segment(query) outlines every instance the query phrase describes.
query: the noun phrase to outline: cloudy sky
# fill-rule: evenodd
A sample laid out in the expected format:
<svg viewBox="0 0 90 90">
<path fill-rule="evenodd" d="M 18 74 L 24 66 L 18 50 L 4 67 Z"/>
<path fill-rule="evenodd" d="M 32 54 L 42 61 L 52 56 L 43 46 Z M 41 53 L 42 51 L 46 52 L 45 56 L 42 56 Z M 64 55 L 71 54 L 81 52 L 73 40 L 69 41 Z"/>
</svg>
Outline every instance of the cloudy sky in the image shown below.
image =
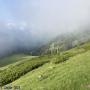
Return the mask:
<svg viewBox="0 0 90 90">
<path fill-rule="evenodd" d="M 89 24 L 90 20 L 90 0 L 0 0 L 0 47 L 1 47 L 0 49 L 7 46 L 8 47 L 7 50 L 8 49 L 16 45 L 24 44 L 25 46 L 29 46 L 31 45 L 31 41 L 36 41 L 39 39 L 43 40 L 49 37 L 55 36 L 56 35 L 62 32 L 66 32 L 76 30 L 78 30 L 78 28 L 82 27 Z M 6 50 L 7 49 L 5 47 L 4 50 Z"/>
<path fill-rule="evenodd" d="M 4 23 L 9 28 L 13 27 L 17 27 L 22 30 L 26 29 L 24 28 L 30 28 L 28 29 L 32 31 L 32 33 L 39 34 L 45 33 L 49 33 L 51 32 L 55 34 L 55 33 L 62 32 L 64 29 L 66 32 L 66 29 L 71 29 L 86 23 L 88 23 L 89 15 L 90 4 L 90 0 L 0 0 L 0 23 Z"/>
</svg>

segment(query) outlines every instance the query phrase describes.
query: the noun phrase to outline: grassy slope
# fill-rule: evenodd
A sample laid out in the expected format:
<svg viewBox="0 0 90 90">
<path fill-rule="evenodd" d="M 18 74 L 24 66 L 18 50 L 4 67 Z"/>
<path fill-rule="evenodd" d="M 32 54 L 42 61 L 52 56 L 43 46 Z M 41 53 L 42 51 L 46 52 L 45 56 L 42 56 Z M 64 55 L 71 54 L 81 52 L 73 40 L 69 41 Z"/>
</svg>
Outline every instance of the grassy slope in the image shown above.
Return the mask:
<svg viewBox="0 0 90 90">
<path fill-rule="evenodd" d="M 82 54 L 80 54 L 71 58 L 67 61 L 63 63 L 57 64 L 52 64 L 50 63 L 46 64 L 43 66 L 39 68 L 34 70 L 23 76 L 19 79 L 13 82 L 12 85 L 19 85 L 21 86 L 21 90 L 90 90 L 90 51 L 88 51 Z"/>
<path fill-rule="evenodd" d="M 14 54 L 16 55 L 11 55 L 7 57 L 0 59 L 0 67 L 4 67 L 3 66 L 11 64 L 25 59 L 26 58 L 32 58 L 33 56 L 32 57 L 28 55 L 22 54 Z"/>
</svg>

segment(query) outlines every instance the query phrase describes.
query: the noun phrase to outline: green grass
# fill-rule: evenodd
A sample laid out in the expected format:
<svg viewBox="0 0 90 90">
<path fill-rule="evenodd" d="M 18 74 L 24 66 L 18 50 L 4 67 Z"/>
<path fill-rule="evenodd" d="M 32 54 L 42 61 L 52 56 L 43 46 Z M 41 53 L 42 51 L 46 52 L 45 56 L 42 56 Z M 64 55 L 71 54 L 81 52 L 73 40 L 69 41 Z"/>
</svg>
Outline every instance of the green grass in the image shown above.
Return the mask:
<svg viewBox="0 0 90 90">
<path fill-rule="evenodd" d="M 82 54 L 80 54 L 78 55 L 69 59 L 68 61 L 58 64 L 54 64 L 50 63 L 46 64 L 39 68 L 34 70 L 23 76 L 19 79 L 8 85 L 11 85 L 12 83 L 12 86 L 16 85 L 20 85 L 21 89 L 22 90 L 90 90 L 90 51 L 87 52 Z"/>
<path fill-rule="evenodd" d="M 15 80 L 28 72 L 38 67 L 39 67 L 45 63 L 50 62 L 56 64 L 63 62 L 67 60 L 69 60 L 69 58 L 81 53 L 83 53 L 87 51 L 86 47 L 88 46 L 89 48 L 90 44 L 88 44 L 88 43 L 84 45 L 79 47 L 80 48 L 77 47 L 73 49 L 63 52 L 59 54 L 47 56 L 46 54 L 46 56 L 42 56 L 34 58 L 31 58 L 31 56 L 27 56 L 22 58 L 23 57 L 19 58 L 21 57 L 18 58 L 23 59 L 18 62 L 10 65 L 7 65 L 9 66 L 5 68 L 4 66 L 4 69 L 0 69 L 1 70 L 3 71 L 0 71 L 1 86 L 2 85 L 4 85 L 9 83 Z M 11 59 L 13 59 L 17 58 L 15 57 L 13 58 Z"/>
<path fill-rule="evenodd" d="M 78 88 L 79 82 L 81 86 L 84 86 L 78 81 L 77 81 L 79 78 L 80 77 L 81 83 L 84 78 L 86 79 L 87 77 L 89 81 L 89 77 L 87 76 L 85 77 L 81 76 L 78 75 L 84 75 L 86 71 L 86 75 L 89 74 L 90 76 L 90 73 L 87 72 L 88 69 L 89 71 L 90 62 L 89 57 L 90 59 L 90 54 L 89 56 L 90 50 L 90 42 L 88 43 L 87 43 L 78 47 L 76 47 L 67 51 L 61 52 L 60 54 L 52 55 L 48 55 L 36 57 L 33 58 L 30 56 L 21 57 L 19 60 L 20 61 L 13 64 L 8 65 L 2 69 L 0 69 L 0 81 L 1 86 L 5 85 L 14 81 L 16 82 L 14 84 L 18 85 L 19 84 L 21 86 L 22 90 L 30 90 L 31 87 L 31 90 L 83 90 L 88 90 L 88 82 L 87 84 L 85 88 L 86 89 L 82 89 L 85 87 L 81 87 L 79 85 L 79 89 Z M 82 74 L 82 70 L 84 70 L 83 72 Z M 65 77 L 64 79 L 64 75 L 65 73 Z M 57 78 L 56 80 L 53 78 Z M 16 55 L 15 59 L 17 57 Z M 81 69 L 80 70 L 80 71 L 77 70 Z M 30 82 L 28 82 L 29 79 Z M 30 85 L 30 86 L 28 85 L 29 83 Z M 60 79 L 59 81 L 57 80 Z M 70 84 L 69 82 L 70 80 Z M 64 84 L 65 82 L 65 86 Z M 27 73 L 29 74 L 26 74 Z M 31 76 L 28 76 L 29 75 Z M 19 78 L 21 79 L 18 79 Z M 28 80 L 27 79 L 28 77 Z M 16 80 L 17 79 L 19 80 Z M 87 89 L 86 88 L 87 86 Z"/>
</svg>

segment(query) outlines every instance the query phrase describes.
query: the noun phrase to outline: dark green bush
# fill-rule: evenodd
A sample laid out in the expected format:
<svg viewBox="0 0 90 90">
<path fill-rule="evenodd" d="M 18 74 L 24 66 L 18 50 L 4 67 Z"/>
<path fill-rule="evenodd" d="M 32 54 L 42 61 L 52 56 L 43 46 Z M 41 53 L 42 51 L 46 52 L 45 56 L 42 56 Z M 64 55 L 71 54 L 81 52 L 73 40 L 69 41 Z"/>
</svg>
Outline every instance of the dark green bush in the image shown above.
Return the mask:
<svg viewBox="0 0 90 90">
<path fill-rule="evenodd" d="M 34 59 L 22 62 L 17 65 L 13 66 L 9 66 L 7 69 L 3 70 L 0 74 L 0 85 L 2 86 L 7 84 L 10 83 L 23 75 L 32 70 L 39 67 L 40 66 L 48 62 L 49 61 L 45 59 L 41 60 L 37 58 L 37 59 L 34 60 Z"/>
<path fill-rule="evenodd" d="M 58 57 L 53 59 L 51 62 L 55 64 L 57 64 L 65 61 L 69 59 L 69 56 L 65 55 L 61 54 L 63 55 L 58 56 Z"/>
<path fill-rule="evenodd" d="M 74 53 L 70 52 L 66 51 L 68 52 L 64 52 L 63 55 L 67 57 L 71 57 L 74 56 Z"/>
</svg>

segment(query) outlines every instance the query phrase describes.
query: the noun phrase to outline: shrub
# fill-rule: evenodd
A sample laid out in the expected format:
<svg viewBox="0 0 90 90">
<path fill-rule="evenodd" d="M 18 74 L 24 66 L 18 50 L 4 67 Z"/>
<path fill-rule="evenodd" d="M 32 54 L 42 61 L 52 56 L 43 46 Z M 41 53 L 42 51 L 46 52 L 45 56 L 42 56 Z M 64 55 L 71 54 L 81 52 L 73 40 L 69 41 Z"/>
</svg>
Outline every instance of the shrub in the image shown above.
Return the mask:
<svg viewBox="0 0 90 90">
<path fill-rule="evenodd" d="M 58 56 L 58 57 L 53 59 L 51 62 L 55 64 L 57 64 L 65 61 L 69 59 L 69 57 L 65 55 L 61 54 L 63 55 Z"/>
<path fill-rule="evenodd" d="M 37 59 L 34 60 L 34 59 L 26 61 L 24 61 L 14 66 L 12 66 L 12 65 L 8 67 L 8 68 L 3 70 L 0 74 L 0 85 L 2 86 L 7 84 L 10 83 L 23 75 L 32 70 L 39 67 L 44 64 L 48 62 L 50 60 L 43 59 L 41 60 L 37 58 Z"/>
</svg>

